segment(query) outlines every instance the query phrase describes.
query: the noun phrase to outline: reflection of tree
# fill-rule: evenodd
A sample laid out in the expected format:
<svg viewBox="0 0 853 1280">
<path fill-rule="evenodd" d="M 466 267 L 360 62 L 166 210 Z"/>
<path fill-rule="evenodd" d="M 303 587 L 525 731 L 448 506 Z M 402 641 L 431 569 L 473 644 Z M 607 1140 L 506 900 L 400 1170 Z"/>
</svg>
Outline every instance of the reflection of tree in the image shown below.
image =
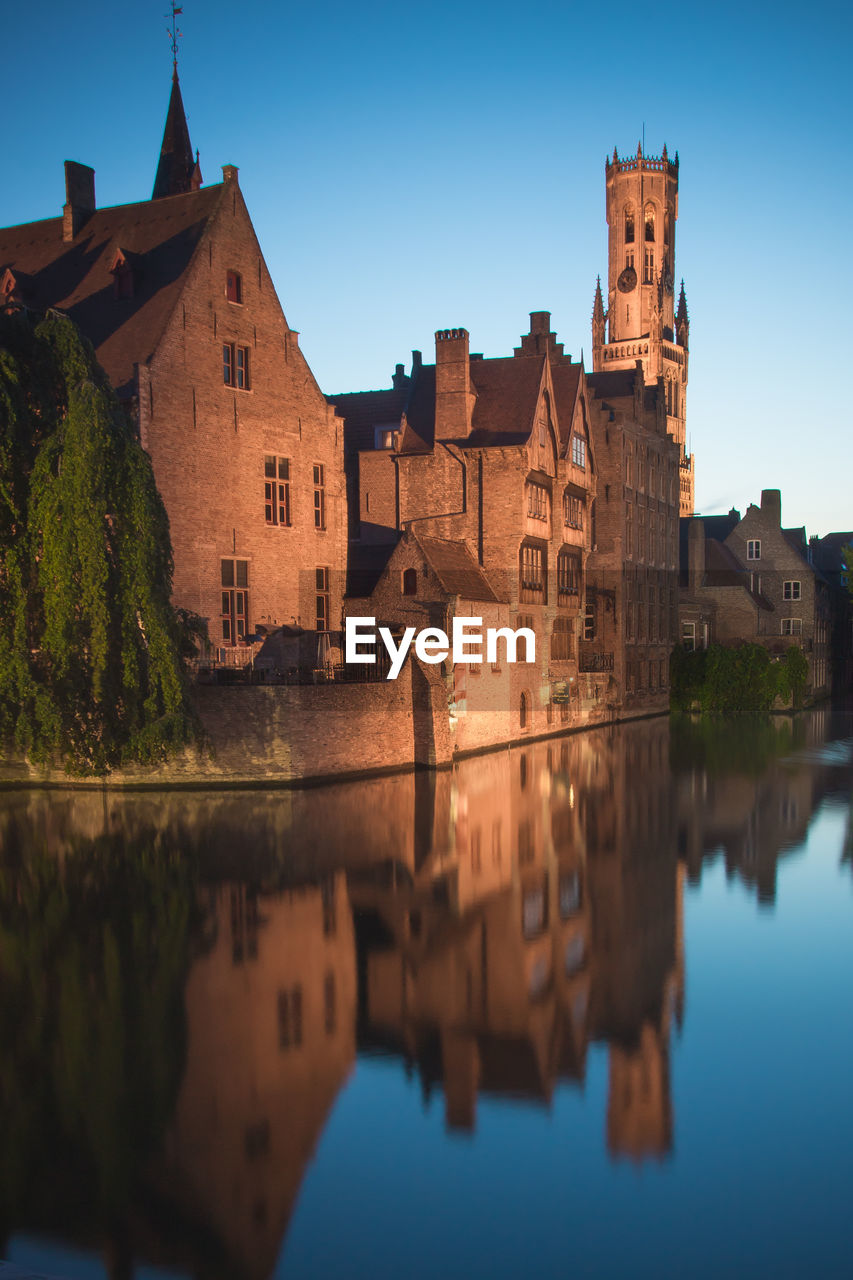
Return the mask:
<svg viewBox="0 0 853 1280">
<path fill-rule="evenodd" d="M 698 768 L 706 770 L 710 776 L 739 774 L 759 778 L 773 761 L 805 744 L 805 724 L 798 720 L 772 720 L 768 717 L 741 717 L 735 722 L 704 717 L 673 716 L 671 725 L 670 746 L 670 764 L 675 774 Z"/>
<path fill-rule="evenodd" d="M 62 862 L 44 853 L 7 861 L 0 871 L 0 1035 L 4 1047 L 0 1068 L 0 1108 L 4 1137 L 0 1154 L 0 1223 L 70 1225 L 78 1232 L 116 1234 L 143 1163 L 157 1146 L 174 1106 L 184 1058 L 183 990 L 195 925 L 192 859 L 156 838 L 106 836 L 77 844 Z"/>
</svg>

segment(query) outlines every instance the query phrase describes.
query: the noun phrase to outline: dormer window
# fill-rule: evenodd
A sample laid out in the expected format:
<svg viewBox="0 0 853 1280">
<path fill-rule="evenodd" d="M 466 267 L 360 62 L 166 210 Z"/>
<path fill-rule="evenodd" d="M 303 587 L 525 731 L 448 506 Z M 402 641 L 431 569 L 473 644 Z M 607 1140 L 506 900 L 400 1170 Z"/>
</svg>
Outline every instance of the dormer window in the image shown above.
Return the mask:
<svg viewBox="0 0 853 1280">
<path fill-rule="evenodd" d="M 118 248 L 114 255 L 109 270 L 113 277 L 114 297 L 121 299 L 128 299 L 134 297 L 134 281 L 132 268 L 124 251 Z"/>
<path fill-rule="evenodd" d="M 396 430 L 392 427 L 387 427 L 379 426 L 374 428 L 374 448 L 378 450 L 390 450 L 395 447 L 396 439 Z"/>
<path fill-rule="evenodd" d="M 242 278 L 240 274 L 233 270 L 226 271 L 226 298 L 229 302 L 237 304 L 242 304 Z"/>
</svg>

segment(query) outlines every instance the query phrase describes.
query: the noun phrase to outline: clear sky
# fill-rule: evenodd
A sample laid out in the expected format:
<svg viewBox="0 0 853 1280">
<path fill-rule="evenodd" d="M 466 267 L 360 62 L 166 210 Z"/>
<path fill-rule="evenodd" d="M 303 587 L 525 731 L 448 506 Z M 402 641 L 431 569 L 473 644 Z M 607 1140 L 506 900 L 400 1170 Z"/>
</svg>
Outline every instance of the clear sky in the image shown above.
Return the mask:
<svg viewBox="0 0 853 1280">
<path fill-rule="evenodd" d="M 222 163 L 234 163 L 281 301 L 321 387 L 328 392 L 383 387 L 414 347 L 433 359 L 435 329 L 463 325 L 486 357 L 510 354 L 533 310 L 550 310 L 559 339 L 591 367 L 590 321 L 596 274 L 606 275 L 604 156 L 632 153 L 645 129 L 646 153 L 679 152 L 681 163 L 675 276 L 684 277 L 691 319 L 688 429 L 697 469 L 697 511 L 710 514 L 757 502 L 764 486 L 782 489 L 783 522 L 819 534 L 852 527 L 850 398 L 837 390 L 853 359 L 851 306 L 851 5 L 733 2 L 672 5 L 537 3 L 381 3 L 185 0 L 179 68 L 190 133 L 206 181 L 219 181 Z M 59 215 L 64 198 L 62 162 L 71 158 L 94 166 L 99 206 L 150 198 L 169 94 L 171 67 L 165 0 L 0 2 L 6 75 L 1 225 Z"/>
</svg>

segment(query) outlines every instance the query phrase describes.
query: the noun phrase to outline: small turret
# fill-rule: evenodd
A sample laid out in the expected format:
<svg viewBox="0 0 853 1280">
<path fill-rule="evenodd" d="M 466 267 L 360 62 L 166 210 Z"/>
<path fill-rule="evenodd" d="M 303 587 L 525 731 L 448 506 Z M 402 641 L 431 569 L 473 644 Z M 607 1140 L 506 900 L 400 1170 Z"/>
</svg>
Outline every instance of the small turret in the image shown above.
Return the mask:
<svg viewBox="0 0 853 1280">
<path fill-rule="evenodd" d="M 689 348 L 689 318 L 683 279 L 682 279 L 678 304 L 676 315 L 676 339 L 679 345 L 687 349 Z"/>
<path fill-rule="evenodd" d="M 605 328 L 606 318 L 601 287 L 600 275 L 597 280 L 592 318 L 592 337 L 594 353 L 605 345 Z"/>
</svg>

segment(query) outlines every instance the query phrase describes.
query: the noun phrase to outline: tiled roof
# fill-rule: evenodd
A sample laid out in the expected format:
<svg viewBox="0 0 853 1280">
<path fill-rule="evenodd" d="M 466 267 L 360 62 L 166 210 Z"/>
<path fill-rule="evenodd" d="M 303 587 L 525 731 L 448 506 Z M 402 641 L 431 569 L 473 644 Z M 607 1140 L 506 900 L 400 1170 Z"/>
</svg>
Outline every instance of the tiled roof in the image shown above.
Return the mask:
<svg viewBox="0 0 853 1280">
<path fill-rule="evenodd" d="M 633 398 L 636 373 L 635 369 L 614 369 L 587 374 L 588 384 L 597 398 L 604 400 L 623 398 Z"/>
<path fill-rule="evenodd" d="M 522 359 L 511 357 L 470 362 L 471 379 L 476 395 L 472 418 L 472 428 L 468 442 L 471 446 L 525 444 L 529 437 L 534 423 L 544 367 L 544 357 Z"/>
<path fill-rule="evenodd" d="M 197 191 L 165 198 L 96 210 L 70 242 L 64 242 L 62 217 L 0 230 L 0 273 L 9 266 L 19 281 L 22 303 L 38 311 L 53 307 L 65 312 L 92 342 L 99 360 L 120 395 L 129 395 L 134 387 L 134 363 L 144 363 L 154 351 L 181 293 L 185 272 L 205 230 L 219 207 L 225 184 L 217 184 Z M 123 250 L 134 271 L 134 289 L 132 298 L 116 298 L 111 268 L 117 248 Z"/>
<path fill-rule="evenodd" d="M 408 399 L 409 389 L 408 383 L 403 387 L 353 393 L 342 393 L 325 396 L 345 420 L 344 437 L 345 448 L 350 452 L 374 447 L 373 431 L 377 425 L 399 424 Z"/>
<path fill-rule="evenodd" d="M 413 534 L 433 572 L 448 595 L 474 601 L 497 602 L 498 598 L 483 570 L 464 541 L 447 540 L 425 535 Z"/>
</svg>

